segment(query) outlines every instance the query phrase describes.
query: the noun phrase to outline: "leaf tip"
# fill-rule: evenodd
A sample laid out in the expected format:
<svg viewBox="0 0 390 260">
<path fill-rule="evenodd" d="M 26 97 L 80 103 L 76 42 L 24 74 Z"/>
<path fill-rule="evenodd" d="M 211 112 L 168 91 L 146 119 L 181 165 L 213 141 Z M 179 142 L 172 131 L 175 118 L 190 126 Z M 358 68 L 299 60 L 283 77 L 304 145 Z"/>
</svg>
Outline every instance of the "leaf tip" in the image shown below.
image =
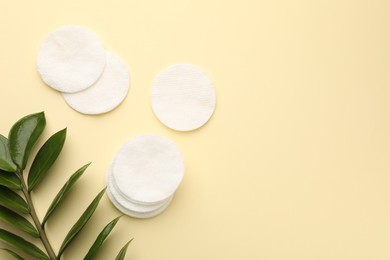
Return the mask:
<svg viewBox="0 0 390 260">
<path fill-rule="evenodd" d="M 127 248 L 128 247 L 130 243 L 133 243 L 131 242 L 135 239 L 133 238 L 131 238 L 125 245 L 123 248 Z"/>
<path fill-rule="evenodd" d="M 118 222 L 124 215 L 125 214 L 122 214 L 120 215 L 113 220 L 114 222 Z"/>
<path fill-rule="evenodd" d="M 66 137 L 67 133 L 67 127 L 64 128 L 57 132 L 57 134 L 63 135 L 64 139 Z"/>
<path fill-rule="evenodd" d="M 43 122 L 46 122 L 45 111 L 43 111 L 33 114 L 29 115 L 31 116 L 35 115 L 35 116 L 39 117 L 45 121 Z"/>
</svg>

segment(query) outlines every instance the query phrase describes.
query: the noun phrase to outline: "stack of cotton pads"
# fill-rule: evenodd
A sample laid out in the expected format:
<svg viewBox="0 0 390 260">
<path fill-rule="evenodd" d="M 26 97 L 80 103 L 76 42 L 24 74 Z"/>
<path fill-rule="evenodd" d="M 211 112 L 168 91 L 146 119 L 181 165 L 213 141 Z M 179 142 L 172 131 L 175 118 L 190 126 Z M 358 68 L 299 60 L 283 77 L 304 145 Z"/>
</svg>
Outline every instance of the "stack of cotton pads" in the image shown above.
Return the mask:
<svg viewBox="0 0 390 260">
<path fill-rule="evenodd" d="M 131 140 L 124 145 L 122 147 L 114 158 L 106 176 L 107 186 L 107 193 L 110 199 L 117 209 L 127 215 L 138 218 L 149 218 L 157 215 L 164 211 L 170 203 L 176 190 L 181 182 L 184 175 L 184 163 L 183 158 L 179 150 L 175 144 L 169 140 L 157 135 L 142 135 Z"/>
<path fill-rule="evenodd" d="M 42 44 L 38 53 L 37 64 L 38 71 L 43 81 L 51 87 L 63 93 L 63 97 L 70 107 L 83 114 L 99 114 L 111 111 L 123 101 L 128 92 L 130 81 L 128 72 L 125 65 L 117 56 L 112 53 L 105 51 L 103 45 L 95 34 L 81 27 L 75 26 L 68 26 L 59 29 L 49 34 Z"/>
</svg>

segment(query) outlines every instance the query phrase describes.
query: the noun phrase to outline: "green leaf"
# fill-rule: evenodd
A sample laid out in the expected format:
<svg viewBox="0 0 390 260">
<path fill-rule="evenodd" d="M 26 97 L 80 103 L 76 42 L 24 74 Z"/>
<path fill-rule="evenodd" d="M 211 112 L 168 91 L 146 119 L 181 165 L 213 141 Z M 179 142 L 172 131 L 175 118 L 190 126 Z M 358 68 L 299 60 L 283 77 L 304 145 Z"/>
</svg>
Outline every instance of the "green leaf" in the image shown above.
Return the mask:
<svg viewBox="0 0 390 260">
<path fill-rule="evenodd" d="M 3 186 L 0 186 L 0 205 L 4 206 L 5 207 L 18 213 L 28 214 L 29 212 L 29 208 L 26 202 L 23 198 L 13 191 Z"/>
<path fill-rule="evenodd" d="M 92 259 L 97 250 L 98 250 L 108 236 L 119 220 L 121 216 L 119 216 L 113 220 L 108 224 L 104 227 L 104 228 L 100 233 L 95 241 L 89 250 L 87 254 L 84 258 L 84 260 L 87 260 Z"/>
<path fill-rule="evenodd" d="M 42 259 L 46 260 L 49 259 L 47 255 L 40 249 L 36 246 L 20 237 L 9 232 L 3 229 L 0 229 L 0 240 L 22 251 L 32 257 L 34 257 L 38 259 Z"/>
<path fill-rule="evenodd" d="M 133 240 L 132 238 L 130 241 L 128 241 L 120 251 L 115 259 L 116 260 L 123 260 L 126 254 L 127 250 L 127 249 L 129 245 Z"/>
<path fill-rule="evenodd" d="M 41 181 L 46 175 L 51 166 L 52 166 L 58 157 L 63 147 L 66 137 L 66 128 L 51 136 L 40 149 L 33 162 L 28 176 L 28 190 L 30 191 L 34 189 Z"/>
<path fill-rule="evenodd" d="M 11 250 L 9 249 L 4 248 L 0 248 L 0 250 L 2 250 L 6 252 L 15 258 L 15 259 L 20 260 L 24 260 L 24 258 L 19 255 Z"/>
<path fill-rule="evenodd" d="M 1 220 L 35 237 L 39 238 L 39 234 L 35 227 L 26 219 L 18 214 L 2 206 L 0 206 L 0 220 Z"/>
<path fill-rule="evenodd" d="M 0 185 L 7 187 L 13 190 L 20 190 L 21 188 L 21 183 L 18 177 L 13 173 L 7 172 L 0 170 Z"/>
<path fill-rule="evenodd" d="M 88 207 L 79 219 L 74 225 L 68 233 L 63 242 L 61 246 L 58 255 L 59 259 L 60 257 L 64 251 L 69 245 L 76 236 L 86 224 L 96 209 L 105 191 L 105 189 L 103 189 L 95 198 Z"/>
<path fill-rule="evenodd" d="M 42 222 L 42 225 L 44 225 L 50 216 L 56 208 L 60 203 L 66 196 L 70 191 L 74 185 L 81 176 L 85 171 L 90 164 L 90 163 L 85 165 L 76 171 L 63 186 L 54 199 L 49 207 L 45 216 Z"/>
<path fill-rule="evenodd" d="M 41 113 L 32 114 L 24 117 L 15 123 L 11 129 L 9 135 L 9 141 L 10 153 L 13 160 L 20 169 L 24 169 L 26 167 L 27 161 L 33 147 L 42 133 L 45 127 L 46 123 L 44 112 L 39 112 Z"/>
<path fill-rule="evenodd" d="M 17 169 L 17 167 L 12 160 L 9 149 L 9 142 L 7 138 L 2 135 L 0 135 L 0 169 L 10 172 L 15 172 Z"/>
</svg>

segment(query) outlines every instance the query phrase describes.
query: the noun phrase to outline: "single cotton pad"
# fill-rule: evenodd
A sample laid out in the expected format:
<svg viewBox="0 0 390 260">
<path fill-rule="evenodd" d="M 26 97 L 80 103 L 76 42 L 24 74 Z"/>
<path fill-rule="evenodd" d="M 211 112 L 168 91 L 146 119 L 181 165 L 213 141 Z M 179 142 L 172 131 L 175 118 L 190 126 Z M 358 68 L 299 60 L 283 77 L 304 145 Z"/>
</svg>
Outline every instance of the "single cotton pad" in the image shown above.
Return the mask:
<svg viewBox="0 0 390 260">
<path fill-rule="evenodd" d="M 107 188 L 110 192 L 112 197 L 115 198 L 115 201 L 128 210 L 131 211 L 138 213 L 145 213 L 154 212 L 159 209 L 163 207 L 167 204 L 169 204 L 173 197 L 174 196 L 172 196 L 165 200 L 159 203 L 152 205 L 143 205 L 135 203 L 125 198 L 117 191 L 117 187 L 114 183 L 112 177 L 112 171 L 111 167 L 110 167 L 107 173 L 106 178 Z"/>
<path fill-rule="evenodd" d="M 152 106 L 154 112 L 160 121 L 168 127 L 180 131 L 188 131 L 196 129 L 204 125 L 209 120 L 213 113 L 215 108 L 216 98 L 215 90 L 211 81 L 205 72 L 193 65 L 187 64 L 178 64 L 169 67 L 161 72 L 156 78 L 153 83 L 151 98 Z"/>
<path fill-rule="evenodd" d="M 142 135 L 131 140 L 122 147 L 116 156 L 112 168 L 112 174 L 113 180 L 116 184 L 121 195 L 133 202 L 140 204 L 147 205 L 156 204 L 165 200 L 172 196 L 181 182 L 184 175 L 184 163 L 183 158 L 179 150 L 175 144 L 169 140 L 157 135 Z"/>
<path fill-rule="evenodd" d="M 105 65 L 105 51 L 103 45 L 95 34 L 81 27 L 73 26 L 68 26 L 59 29 L 49 34 L 40 47 L 37 60 L 37 65 L 38 71 L 43 81 L 54 89 L 68 93 L 74 93 L 86 89 L 96 82 L 102 73 Z"/>
<path fill-rule="evenodd" d="M 97 82 L 85 90 L 75 93 L 63 93 L 63 96 L 68 105 L 77 111 L 84 114 L 99 114 L 111 111 L 119 105 L 124 99 L 128 93 L 130 81 L 127 69 L 123 62 L 115 55 L 113 53 L 107 52 L 106 63 L 103 73 Z"/>
</svg>

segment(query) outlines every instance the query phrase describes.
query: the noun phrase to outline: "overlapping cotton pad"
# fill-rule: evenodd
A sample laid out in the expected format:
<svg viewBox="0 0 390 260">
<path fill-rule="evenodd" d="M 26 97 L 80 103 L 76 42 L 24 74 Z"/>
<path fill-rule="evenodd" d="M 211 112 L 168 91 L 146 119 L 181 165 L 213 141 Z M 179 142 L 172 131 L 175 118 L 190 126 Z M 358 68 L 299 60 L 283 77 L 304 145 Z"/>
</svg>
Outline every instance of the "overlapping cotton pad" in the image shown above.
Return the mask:
<svg viewBox="0 0 390 260">
<path fill-rule="evenodd" d="M 190 64 L 178 64 L 169 67 L 159 73 L 153 83 L 152 89 L 151 100 L 153 111 L 161 122 L 168 127 L 180 131 L 188 131 L 196 129 L 204 125 L 210 118 L 214 112 L 216 101 L 216 97 L 215 90 L 212 83 L 207 74 L 197 67 Z"/>
<path fill-rule="evenodd" d="M 108 112 L 117 107 L 124 99 L 128 93 L 130 82 L 128 70 L 123 62 L 114 54 L 110 52 L 107 52 L 106 57 L 106 64 L 103 73 L 97 82 L 96 82 L 90 87 L 82 91 L 75 93 L 63 93 L 63 96 L 68 105 L 77 111 L 84 114 L 100 114 Z"/>
<path fill-rule="evenodd" d="M 175 144 L 169 140 L 157 135 L 143 135 L 131 140 L 122 147 L 116 156 L 113 166 L 113 178 L 121 193 L 126 197 L 132 200 L 140 203 L 149 204 L 157 203 L 166 199 L 174 193 L 181 181 L 184 175 L 184 162 L 181 153 Z"/>
<path fill-rule="evenodd" d="M 112 167 L 110 167 L 107 173 L 106 184 L 107 182 L 107 188 L 115 199 L 122 207 L 126 208 L 131 211 L 134 211 L 140 213 L 144 213 L 156 211 L 167 204 L 169 204 L 173 197 L 174 196 L 171 196 L 165 200 L 158 203 L 157 204 L 145 205 L 134 202 L 127 198 L 122 196 L 120 192 L 118 192 L 118 188 L 116 184 L 113 182 L 112 177 Z"/>
<path fill-rule="evenodd" d="M 128 215 L 138 218 L 146 218 L 154 216 L 164 211 L 170 203 L 184 175 L 184 163 L 182 155 L 176 145 L 169 140 L 157 135 L 142 135 L 131 140 L 120 149 L 107 172 L 106 180 L 107 184 L 107 193 L 111 201 L 119 210 Z"/>
<path fill-rule="evenodd" d="M 107 190 L 107 194 L 114 206 L 123 213 L 129 216 L 136 218 L 150 218 L 158 215 L 164 211 L 169 205 L 170 204 L 167 204 L 160 208 L 156 210 L 148 212 L 139 212 L 127 209 L 119 203 L 118 202 L 112 194 L 110 190 L 108 188 Z"/>
<path fill-rule="evenodd" d="M 122 197 L 112 185 L 112 180 L 107 180 L 107 192 L 108 196 L 116 208 L 125 214 L 137 218 L 149 218 L 155 216 L 159 214 L 167 208 L 172 200 L 173 196 L 172 196 L 162 203 L 157 204 L 155 205 L 147 206 L 131 202 L 125 198 Z M 107 176 L 111 175 L 108 171 Z"/>
<path fill-rule="evenodd" d="M 37 65 L 38 71 L 43 81 L 54 89 L 67 93 L 72 93 L 81 91 L 89 87 L 98 80 L 102 73 L 105 65 L 106 56 L 104 48 L 98 37 L 93 33 L 84 28 L 76 26 L 65 26 L 49 34 L 40 47 L 37 60 Z"/>
</svg>

